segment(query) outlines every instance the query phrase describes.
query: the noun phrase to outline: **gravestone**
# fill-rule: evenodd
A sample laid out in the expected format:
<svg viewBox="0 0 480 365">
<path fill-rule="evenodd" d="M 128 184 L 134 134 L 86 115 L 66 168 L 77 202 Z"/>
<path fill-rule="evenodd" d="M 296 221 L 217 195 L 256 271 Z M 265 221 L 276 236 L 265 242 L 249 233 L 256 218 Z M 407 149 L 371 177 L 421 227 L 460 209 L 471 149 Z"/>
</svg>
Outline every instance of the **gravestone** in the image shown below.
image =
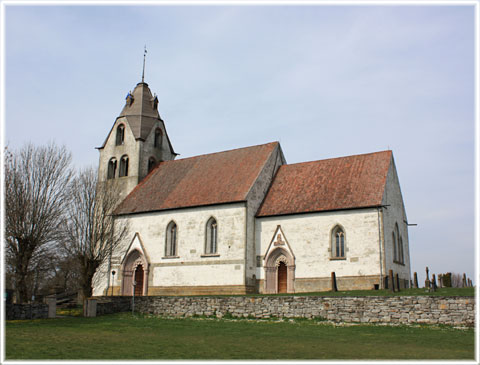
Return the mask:
<svg viewBox="0 0 480 365">
<path fill-rule="evenodd" d="M 390 269 L 389 272 L 389 290 L 390 288 L 393 293 L 395 290 L 395 286 L 393 276 L 393 270 Z"/>
</svg>

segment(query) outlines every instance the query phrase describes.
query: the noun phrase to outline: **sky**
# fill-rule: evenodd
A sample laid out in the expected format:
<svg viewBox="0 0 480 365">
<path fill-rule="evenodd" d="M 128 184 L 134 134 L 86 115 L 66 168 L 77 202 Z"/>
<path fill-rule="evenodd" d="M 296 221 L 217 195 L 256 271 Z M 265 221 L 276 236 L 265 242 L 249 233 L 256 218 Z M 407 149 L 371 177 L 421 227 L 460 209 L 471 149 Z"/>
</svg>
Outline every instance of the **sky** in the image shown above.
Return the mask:
<svg viewBox="0 0 480 365">
<path fill-rule="evenodd" d="M 15 150 L 29 141 L 40 145 L 53 141 L 70 149 L 75 167 L 97 166 L 99 154 L 95 147 L 101 146 L 125 102 L 125 96 L 141 80 L 144 45 L 147 49 L 145 80 L 159 99 L 158 108 L 178 158 L 279 141 L 288 164 L 392 149 L 409 221 L 409 236 L 412 273 L 417 271 L 421 284 L 425 279 L 425 266 L 434 274 L 449 272 L 466 274 L 473 279 L 475 274 L 475 110 L 475 14 L 473 5 L 326 5 L 321 3 L 308 6 L 288 5 L 150 5 L 146 6 L 118 5 L 101 6 L 83 5 L 59 6 L 5 5 L 5 80 L 4 143 Z"/>
</svg>

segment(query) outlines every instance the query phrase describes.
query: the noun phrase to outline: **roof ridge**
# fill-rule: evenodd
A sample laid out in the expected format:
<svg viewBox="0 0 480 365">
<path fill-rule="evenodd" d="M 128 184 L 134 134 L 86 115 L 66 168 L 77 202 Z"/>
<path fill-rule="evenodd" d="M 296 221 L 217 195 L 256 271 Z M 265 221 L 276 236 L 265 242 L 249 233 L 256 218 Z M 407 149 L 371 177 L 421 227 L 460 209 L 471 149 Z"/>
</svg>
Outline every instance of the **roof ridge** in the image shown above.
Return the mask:
<svg viewBox="0 0 480 365">
<path fill-rule="evenodd" d="M 338 157 L 329 158 L 317 160 L 299 162 L 297 163 L 285 164 L 281 166 L 292 166 L 306 164 L 321 162 L 325 161 L 336 160 L 352 157 L 368 156 L 369 155 L 379 154 L 388 152 L 392 153 L 392 150 L 381 150 L 383 151 L 379 151 L 367 153 L 357 154 L 344 156 Z"/>
<path fill-rule="evenodd" d="M 262 146 L 266 146 L 272 144 L 279 144 L 278 140 L 273 142 L 269 142 L 264 144 L 260 144 L 251 146 L 235 148 L 233 149 L 215 152 L 202 154 L 194 156 L 187 157 L 174 160 L 164 161 L 162 162 L 166 162 L 181 161 L 196 158 L 206 156 L 214 155 L 222 153 L 237 151 L 239 150 L 253 148 Z"/>
</svg>

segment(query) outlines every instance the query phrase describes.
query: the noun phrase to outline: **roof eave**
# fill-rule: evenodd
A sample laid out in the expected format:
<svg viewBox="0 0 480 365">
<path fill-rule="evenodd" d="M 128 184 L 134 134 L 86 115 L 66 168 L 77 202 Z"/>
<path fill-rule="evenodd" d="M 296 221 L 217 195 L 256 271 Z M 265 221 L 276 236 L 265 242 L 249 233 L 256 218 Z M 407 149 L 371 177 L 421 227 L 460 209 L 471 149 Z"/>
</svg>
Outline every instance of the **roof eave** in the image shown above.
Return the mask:
<svg viewBox="0 0 480 365">
<path fill-rule="evenodd" d="M 355 210 L 367 209 L 385 207 L 385 206 L 381 204 L 376 204 L 378 205 L 374 205 L 355 207 L 339 208 L 335 209 L 315 210 L 310 211 L 292 212 L 274 214 L 258 215 L 254 216 L 257 218 L 263 218 L 279 216 L 296 215 L 302 214 L 319 213 L 338 211 Z"/>
<path fill-rule="evenodd" d="M 151 213 L 168 211 L 175 210 L 180 210 L 194 208 L 204 207 L 233 204 L 246 203 L 247 203 L 247 201 L 243 199 L 241 200 L 233 201 L 216 203 L 202 204 L 187 206 L 168 208 L 161 209 L 147 210 L 135 212 L 117 213 L 113 212 L 113 216 L 117 217 L 133 215 L 140 214 L 147 214 Z"/>
</svg>

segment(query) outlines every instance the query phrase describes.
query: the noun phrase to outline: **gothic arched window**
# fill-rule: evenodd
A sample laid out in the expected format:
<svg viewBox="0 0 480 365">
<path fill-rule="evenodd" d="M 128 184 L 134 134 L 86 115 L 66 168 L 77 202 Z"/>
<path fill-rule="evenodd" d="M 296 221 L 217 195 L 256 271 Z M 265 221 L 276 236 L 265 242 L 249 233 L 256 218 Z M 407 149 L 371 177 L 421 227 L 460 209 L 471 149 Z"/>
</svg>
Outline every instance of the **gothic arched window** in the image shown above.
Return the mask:
<svg viewBox="0 0 480 365">
<path fill-rule="evenodd" d="M 168 224 L 166 234 L 165 255 L 167 257 L 173 257 L 177 255 L 177 227 L 176 222 L 172 221 Z"/>
<path fill-rule="evenodd" d="M 393 254 L 393 261 L 396 262 L 397 260 L 397 238 L 395 232 L 392 232 L 392 236 Z"/>
<path fill-rule="evenodd" d="M 116 135 L 116 145 L 123 145 L 124 143 L 124 139 L 125 127 L 123 124 L 119 124 L 117 128 Z"/>
<path fill-rule="evenodd" d="M 208 254 L 213 254 L 217 253 L 217 248 L 218 250 L 217 243 L 218 229 L 216 220 L 213 217 L 208 220 L 206 227 L 206 240 L 205 253 Z"/>
<path fill-rule="evenodd" d="M 148 173 L 155 167 L 156 163 L 156 161 L 154 157 L 150 157 L 148 161 Z"/>
<path fill-rule="evenodd" d="M 128 176 L 128 166 L 129 160 L 127 155 L 123 155 L 120 161 L 120 165 L 119 176 L 120 177 Z"/>
<path fill-rule="evenodd" d="M 393 260 L 394 262 L 403 263 L 403 245 L 401 237 L 399 231 L 398 225 L 396 222 L 393 234 L 393 250 L 394 248 L 393 256 L 394 254 Z"/>
<path fill-rule="evenodd" d="M 107 175 L 107 179 L 114 179 L 116 175 L 117 161 L 115 158 L 111 158 L 109 162 L 108 163 Z"/>
<path fill-rule="evenodd" d="M 401 235 L 399 238 L 399 259 L 400 263 L 404 264 L 404 259 L 403 242 Z"/>
<path fill-rule="evenodd" d="M 160 128 L 158 128 L 155 130 L 154 143 L 154 147 L 157 148 L 161 148 L 162 144 L 162 132 Z"/>
<path fill-rule="evenodd" d="M 345 258 L 345 233 L 343 229 L 339 226 L 336 226 L 332 231 L 331 243 L 331 247 L 332 257 L 335 258 Z"/>
</svg>

